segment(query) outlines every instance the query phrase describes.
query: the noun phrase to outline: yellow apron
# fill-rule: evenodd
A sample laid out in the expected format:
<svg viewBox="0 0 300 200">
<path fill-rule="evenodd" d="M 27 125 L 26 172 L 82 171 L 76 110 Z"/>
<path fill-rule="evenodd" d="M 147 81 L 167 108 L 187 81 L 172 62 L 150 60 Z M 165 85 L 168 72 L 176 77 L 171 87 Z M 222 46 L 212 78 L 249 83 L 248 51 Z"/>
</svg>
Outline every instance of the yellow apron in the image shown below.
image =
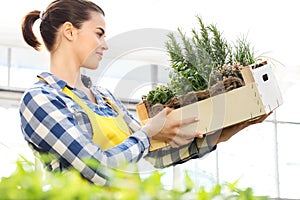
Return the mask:
<svg viewBox="0 0 300 200">
<path fill-rule="evenodd" d="M 107 117 L 101 116 L 96 113 L 90 108 L 86 105 L 84 101 L 77 96 L 74 92 L 67 87 L 65 87 L 62 91 L 74 100 L 77 104 L 81 106 L 88 116 L 94 133 L 93 137 L 93 141 L 98 144 L 104 150 L 115 146 L 119 144 L 128 138 L 130 134 L 129 128 L 122 117 L 119 113 L 117 106 L 112 103 L 108 98 L 106 103 L 109 103 L 115 110 L 118 114 L 117 117 Z"/>
</svg>

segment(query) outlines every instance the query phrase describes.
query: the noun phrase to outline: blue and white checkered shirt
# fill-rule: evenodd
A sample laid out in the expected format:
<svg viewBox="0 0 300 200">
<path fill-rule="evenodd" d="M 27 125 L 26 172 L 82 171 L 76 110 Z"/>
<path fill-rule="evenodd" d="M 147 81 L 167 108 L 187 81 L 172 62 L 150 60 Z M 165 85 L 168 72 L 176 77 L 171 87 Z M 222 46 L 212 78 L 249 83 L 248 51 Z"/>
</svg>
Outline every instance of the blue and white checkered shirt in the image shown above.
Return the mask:
<svg viewBox="0 0 300 200">
<path fill-rule="evenodd" d="M 140 130 L 140 123 L 127 110 L 124 105 L 107 90 L 98 86 L 93 86 L 90 88 L 97 100 L 97 104 L 91 102 L 88 98 L 81 90 L 72 89 L 78 96 L 82 98 L 93 111 L 103 116 L 116 116 L 117 113 L 103 100 L 102 96 L 111 99 L 118 106 L 125 121 L 128 125 L 132 133 L 129 138 L 119 145 L 110 149 L 104 151 L 96 144 L 92 141 L 93 133 L 89 118 L 82 108 L 61 90 L 68 84 L 50 73 L 44 72 L 38 76 L 44 80 L 40 80 L 24 93 L 20 105 L 21 128 L 24 135 L 25 139 L 33 149 L 41 154 L 49 154 L 53 155 L 50 162 L 46 163 L 49 169 L 54 170 L 62 170 L 70 168 L 74 168 L 80 172 L 86 179 L 96 184 L 103 185 L 107 185 L 109 177 L 109 169 L 117 167 L 127 162 L 138 162 L 141 158 L 145 158 L 155 166 L 161 168 L 185 162 L 193 158 L 198 158 L 214 150 L 217 147 L 210 147 L 207 143 L 206 139 L 195 139 L 191 144 L 176 148 L 166 147 L 149 153 L 149 140 L 147 134 Z M 98 161 L 99 167 L 92 167 L 85 162 L 86 159 L 92 159 Z"/>
</svg>

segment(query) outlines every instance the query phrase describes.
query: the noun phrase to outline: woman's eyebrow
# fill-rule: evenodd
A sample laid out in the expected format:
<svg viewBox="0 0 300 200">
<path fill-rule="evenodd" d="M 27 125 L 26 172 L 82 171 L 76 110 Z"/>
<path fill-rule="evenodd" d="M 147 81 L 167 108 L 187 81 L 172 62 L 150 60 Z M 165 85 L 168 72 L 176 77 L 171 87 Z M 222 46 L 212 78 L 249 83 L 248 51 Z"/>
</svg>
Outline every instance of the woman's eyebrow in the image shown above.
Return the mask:
<svg viewBox="0 0 300 200">
<path fill-rule="evenodd" d="M 101 27 L 98 27 L 96 28 L 102 31 L 102 34 L 105 34 L 105 30 Z"/>
</svg>

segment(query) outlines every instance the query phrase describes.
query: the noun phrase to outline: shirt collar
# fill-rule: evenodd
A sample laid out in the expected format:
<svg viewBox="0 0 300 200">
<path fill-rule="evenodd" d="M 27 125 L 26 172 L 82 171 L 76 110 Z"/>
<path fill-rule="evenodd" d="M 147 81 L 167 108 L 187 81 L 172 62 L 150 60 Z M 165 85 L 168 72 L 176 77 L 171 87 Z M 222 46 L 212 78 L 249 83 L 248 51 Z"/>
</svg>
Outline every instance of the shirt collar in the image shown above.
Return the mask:
<svg viewBox="0 0 300 200">
<path fill-rule="evenodd" d="M 41 79 L 52 87 L 56 89 L 62 89 L 66 86 L 67 86 L 67 83 L 49 72 L 43 72 L 39 75 L 36 76 Z M 81 78 L 85 86 L 88 88 L 92 87 L 92 81 L 91 81 L 90 77 L 89 77 L 85 75 L 81 75 Z M 68 88 L 69 87 L 71 88 L 73 87 L 70 87 L 68 84 Z"/>
<path fill-rule="evenodd" d="M 66 85 L 67 87 L 67 83 L 64 81 L 60 79 L 54 75 L 48 72 L 42 72 L 41 74 L 37 76 L 37 77 L 41 79 L 45 82 L 50 86 L 58 90 L 62 90 Z"/>
</svg>

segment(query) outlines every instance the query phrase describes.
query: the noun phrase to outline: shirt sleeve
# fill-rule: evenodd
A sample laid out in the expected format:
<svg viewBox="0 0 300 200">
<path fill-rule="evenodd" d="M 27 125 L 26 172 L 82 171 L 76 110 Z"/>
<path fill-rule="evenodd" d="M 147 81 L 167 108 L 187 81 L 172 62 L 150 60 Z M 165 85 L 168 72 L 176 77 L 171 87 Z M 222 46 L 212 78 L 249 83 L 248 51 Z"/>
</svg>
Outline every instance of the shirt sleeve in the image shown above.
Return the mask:
<svg viewBox="0 0 300 200">
<path fill-rule="evenodd" d="M 154 167 L 159 168 L 163 168 L 174 165 L 183 163 L 191 159 L 200 158 L 209 153 L 215 150 L 217 146 L 211 146 L 208 142 L 206 137 L 202 138 L 195 138 L 192 143 L 177 148 L 173 148 L 169 146 L 158 149 L 145 154 L 144 158 L 151 163 Z M 124 117 L 128 123 L 130 127 L 136 131 L 141 129 L 140 123 L 126 108 L 121 102 L 121 101 L 116 98 L 111 94 L 114 99 L 120 108 L 126 113 Z"/>
<path fill-rule="evenodd" d="M 173 148 L 169 146 L 165 147 L 152 151 L 149 152 L 145 158 L 148 161 L 155 167 L 158 168 L 163 168 L 174 165 L 183 163 L 192 159 L 200 158 L 216 149 L 216 146 L 210 146 L 208 143 L 206 138 L 195 138 L 192 143 L 177 148 Z"/>
<path fill-rule="evenodd" d="M 83 132 L 66 103 L 60 96 L 53 92 L 43 91 L 37 89 L 26 92 L 22 99 L 20 107 L 21 123 L 21 128 L 27 141 L 33 144 L 42 151 L 54 154 L 60 162 L 67 168 L 71 166 L 78 170 L 85 178 L 96 184 L 104 185 L 107 184 L 108 175 L 111 168 L 117 167 L 127 162 L 137 162 L 142 156 L 145 151 L 148 151 L 149 145 L 149 141 L 147 135 L 142 131 L 137 131 L 133 134 L 125 141 L 119 145 L 110 149 L 103 151 L 94 143 L 88 135 Z M 98 163 L 97 167 L 87 165 L 86 160 L 92 160 Z"/>
</svg>

